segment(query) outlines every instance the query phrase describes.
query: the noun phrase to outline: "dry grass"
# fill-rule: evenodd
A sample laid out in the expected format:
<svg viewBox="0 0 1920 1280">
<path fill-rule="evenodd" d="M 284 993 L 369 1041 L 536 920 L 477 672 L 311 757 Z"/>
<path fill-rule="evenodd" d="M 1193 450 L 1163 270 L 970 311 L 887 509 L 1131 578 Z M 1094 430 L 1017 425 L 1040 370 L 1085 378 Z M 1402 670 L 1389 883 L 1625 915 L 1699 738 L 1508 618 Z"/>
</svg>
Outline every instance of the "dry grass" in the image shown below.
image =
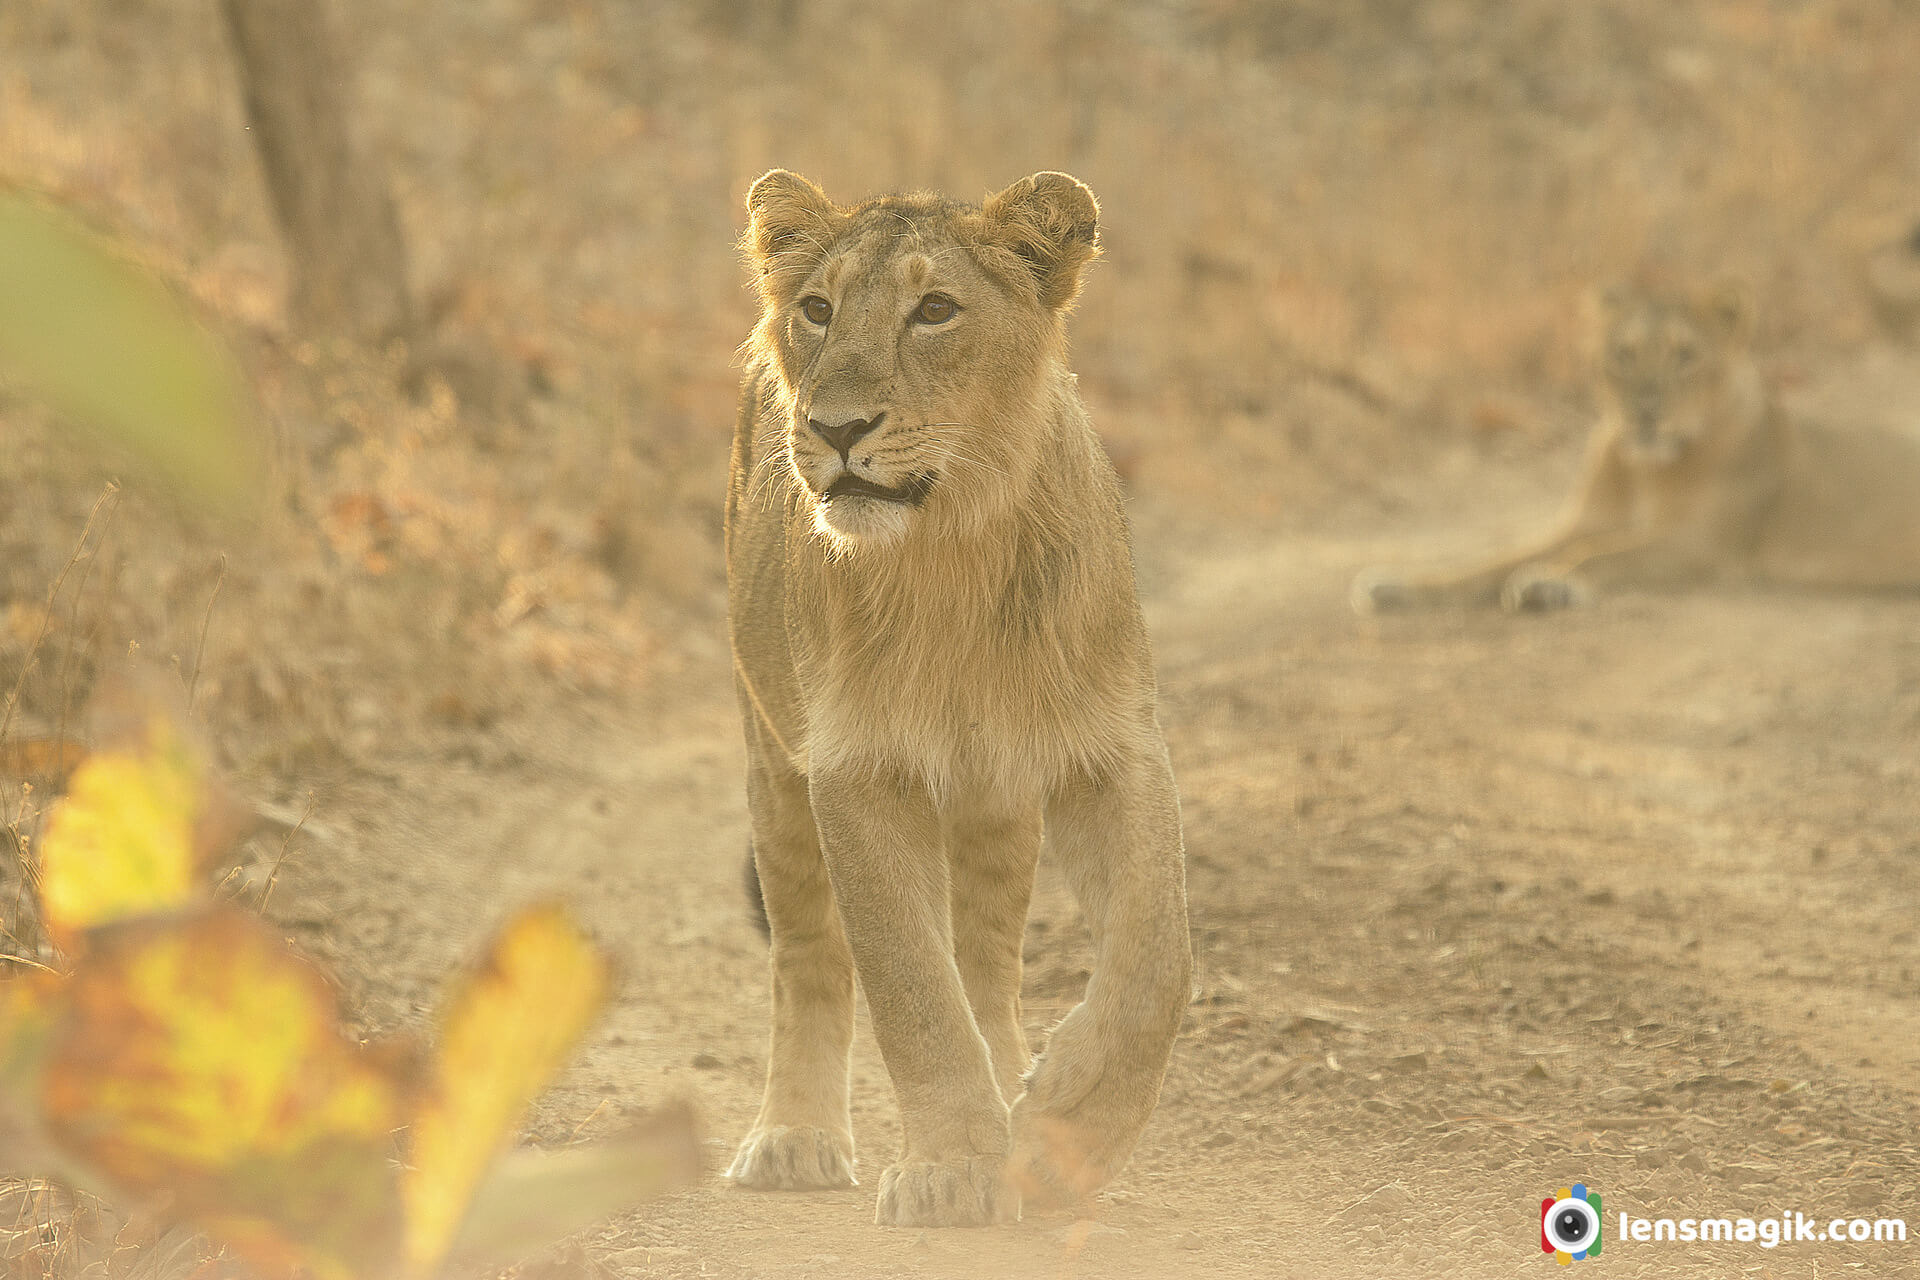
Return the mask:
<svg viewBox="0 0 1920 1280">
<path fill-rule="evenodd" d="M 80 1275 L 103 1280 L 175 1280 L 192 1275 L 200 1280 L 241 1280 L 242 1273 L 205 1239 L 187 1230 L 167 1227 L 145 1216 L 128 1217 L 93 1196 L 71 1192 L 47 1183 L 0 1179 L 0 1276 L 10 1280 L 63 1280 Z"/>
</svg>

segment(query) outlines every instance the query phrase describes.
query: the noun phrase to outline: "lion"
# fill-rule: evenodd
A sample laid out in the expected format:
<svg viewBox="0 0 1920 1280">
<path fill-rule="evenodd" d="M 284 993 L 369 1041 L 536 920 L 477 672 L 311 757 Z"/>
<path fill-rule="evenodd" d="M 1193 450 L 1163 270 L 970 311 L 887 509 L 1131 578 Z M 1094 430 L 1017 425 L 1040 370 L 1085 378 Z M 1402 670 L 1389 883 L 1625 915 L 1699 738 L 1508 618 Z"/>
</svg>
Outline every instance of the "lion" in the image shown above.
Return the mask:
<svg viewBox="0 0 1920 1280">
<path fill-rule="evenodd" d="M 1179 799 L 1156 711 L 1156 685 L 1119 488 L 1066 365 L 1065 319 L 1098 246 L 1098 206 L 1088 187 L 1064 173 L 1039 172 L 971 207 L 928 195 L 892 196 L 841 209 L 802 176 L 774 169 L 751 186 L 743 250 L 759 286 L 763 313 L 747 344 L 726 517 L 730 633 L 747 749 L 751 845 L 770 932 L 773 1020 L 763 1106 L 728 1170 L 735 1185 L 771 1190 L 854 1186 L 849 1064 L 857 974 L 903 1121 L 904 1149 L 880 1176 L 876 1222 L 895 1226 L 964 1226 L 1016 1220 L 1023 1202 L 1082 1201 L 1120 1169 L 1150 1119 L 1188 998 L 1191 964 Z M 1096 961 L 1086 991 L 1033 1060 L 1021 1023 L 1022 940 L 1043 829 L 1090 926 Z"/>
<path fill-rule="evenodd" d="M 1545 535 L 1475 563 L 1431 569 L 1370 568 L 1354 579 L 1350 601 L 1362 614 L 1440 605 L 1500 604 L 1509 610 L 1549 610 L 1582 603 L 1605 587 L 1735 581 L 1856 589 L 1920 589 L 1920 407 L 1875 420 L 1824 422 L 1788 411 L 1761 374 L 1751 353 L 1751 306 L 1742 286 L 1727 283 L 1703 294 L 1656 288 L 1610 290 L 1602 300 L 1601 417 L 1590 437 L 1584 468 L 1563 517 Z"/>
</svg>

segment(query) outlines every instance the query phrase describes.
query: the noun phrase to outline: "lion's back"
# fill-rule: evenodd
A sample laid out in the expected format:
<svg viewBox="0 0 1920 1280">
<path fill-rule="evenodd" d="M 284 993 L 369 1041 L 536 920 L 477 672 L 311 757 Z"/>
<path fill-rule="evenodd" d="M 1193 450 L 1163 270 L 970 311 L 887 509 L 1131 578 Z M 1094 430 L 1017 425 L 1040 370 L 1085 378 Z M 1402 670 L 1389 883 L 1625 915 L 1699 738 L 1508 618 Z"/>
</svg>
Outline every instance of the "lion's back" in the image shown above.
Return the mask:
<svg viewBox="0 0 1920 1280">
<path fill-rule="evenodd" d="M 1816 585 L 1920 589 L 1920 433 L 1920 358 L 1913 353 L 1876 349 L 1861 355 L 1787 398 L 1796 437 L 1777 510 L 1762 552 L 1772 577 Z"/>
</svg>

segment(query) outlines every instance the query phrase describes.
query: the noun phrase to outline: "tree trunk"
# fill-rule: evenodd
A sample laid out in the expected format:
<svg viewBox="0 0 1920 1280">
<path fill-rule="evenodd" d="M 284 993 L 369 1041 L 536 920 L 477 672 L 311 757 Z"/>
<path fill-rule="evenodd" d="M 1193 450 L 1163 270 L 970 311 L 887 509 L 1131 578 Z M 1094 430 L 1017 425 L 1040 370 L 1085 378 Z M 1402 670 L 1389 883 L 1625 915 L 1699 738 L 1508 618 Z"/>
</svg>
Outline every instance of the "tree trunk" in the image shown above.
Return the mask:
<svg viewBox="0 0 1920 1280">
<path fill-rule="evenodd" d="M 406 282 L 405 251 L 394 206 L 381 169 L 358 146 L 348 121 L 349 81 L 334 47 L 322 0 L 221 0 L 222 12 L 239 61 L 247 115 L 273 205 L 292 264 L 290 309 L 295 326 L 312 334 L 339 335 L 374 344 L 411 334 L 415 320 Z"/>
</svg>

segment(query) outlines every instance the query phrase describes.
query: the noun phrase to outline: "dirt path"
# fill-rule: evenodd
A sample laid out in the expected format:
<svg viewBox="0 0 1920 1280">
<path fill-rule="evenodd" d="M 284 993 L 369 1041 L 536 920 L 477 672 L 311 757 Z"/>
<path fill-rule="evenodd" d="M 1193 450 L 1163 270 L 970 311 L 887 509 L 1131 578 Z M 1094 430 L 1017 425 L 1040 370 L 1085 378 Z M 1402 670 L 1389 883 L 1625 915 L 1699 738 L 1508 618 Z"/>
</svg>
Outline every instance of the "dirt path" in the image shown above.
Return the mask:
<svg viewBox="0 0 1920 1280">
<path fill-rule="evenodd" d="M 733 1192 L 719 1177 L 592 1236 L 587 1252 L 625 1276 L 1546 1275 L 1536 1236 L 1540 1197 L 1581 1178 L 1605 1192 L 1610 1275 L 1920 1275 L 1920 1160 L 1915 1143 L 1920 1057 L 1920 601 L 1761 595 L 1622 598 L 1561 619 L 1450 615 L 1363 623 L 1344 609 L 1344 576 L 1375 550 L 1369 539 L 1277 540 L 1208 549 L 1183 539 L 1178 511 L 1144 520 L 1142 576 L 1160 652 L 1166 723 L 1185 800 L 1199 988 L 1154 1125 L 1093 1224 L 1040 1220 L 989 1232 L 886 1231 L 871 1226 L 873 1182 L 899 1139 L 886 1078 L 864 1021 L 856 1041 L 855 1118 L 864 1186 L 852 1193 L 783 1196 Z M 553 891 L 575 900 L 625 963 L 621 999 L 531 1128 L 543 1142 L 613 1126 L 622 1112 L 678 1093 L 698 1101 L 716 1171 L 754 1113 L 765 1049 L 764 952 L 741 902 L 741 756 L 717 623 L 635 713 L 556 708 L 511 725 L 477 758 L 411 759 L 322 798 L 326 822 L 278 911 L 352 975 L 370 1026 L 417 1027 L 442 975 L 512 903 Z M 1897 1216 L 1910 1221 L 1909 1244 L 1655 1245 L 1613 1240 L 1618 1210 L 1641 1216 Z M 1028 1011 L 1036 1035 L 1076 999 L 1089 951 L 1070 898 L 1044 868 L 1028 943 Z"/>
</svg>

